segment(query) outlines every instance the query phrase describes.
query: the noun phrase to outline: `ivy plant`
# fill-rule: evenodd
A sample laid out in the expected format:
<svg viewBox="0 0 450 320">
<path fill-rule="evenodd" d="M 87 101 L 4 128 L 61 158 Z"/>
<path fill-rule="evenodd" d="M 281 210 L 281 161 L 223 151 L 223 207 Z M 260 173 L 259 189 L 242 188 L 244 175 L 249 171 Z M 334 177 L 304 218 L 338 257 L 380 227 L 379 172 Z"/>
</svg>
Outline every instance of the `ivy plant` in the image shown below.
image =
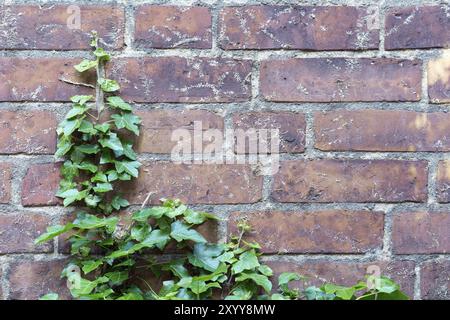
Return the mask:
<svg viewBox="0 0 450 320">
<path fill-rule="evenodd" d="M 328 284 L 318 287 L 305 285 L 306 278 L 291 272 L 279 274 L 276 288 L 273 284 L 274 273 L 269 266 L 261 261 L 260 244 L 246 240 L 245 235 L 252 229 L 244 220 L 238 223 L 238 234 L 233 235 L 227 243 L 210 243 L 196 228 L 209 220 L 217 220 L 214 215 L 189 208 L 178 200 L 165 199 L 160 206 L 147 207 L 145 200 L 140 209 L 130 215 L 114 214 L 129 205 L 128 201 L 115 192 L 118 182 L 137 178 L 139 165 L 131 137 L 139 135 L 140 118 L 133 113 L 132 107 L 117 95 L 120 88 L 118 82 L 105 78 L 104 65 L 111 59 L 110 55 L 98 46 L 98 38 L 94 33 L 92 43 L 94 59 L 81 61 L 75 68 L 80 73 L 96 71 L 97 79 L 94 96 L 72 96 L 73 106 L 57 129 L 58 137 L 58 148 L 55 157 L 66 159 L 61 168 L 62 179 L 57 195 L 63 199 L 64 206 L 75 205 L 81 209 L 76 211 L 74 220 L 64 225 L 52 226 L 34 242 L 40 244 L 64 234 L 70 245 L 71 260 L 62 272 L 62 277 L 67 278 L 71 295 L 78 299 L 138 300 L 149 299 L 171 300 L 175 299 L 278 300 L 293 300 L 408 299 L 396 283 L 385 277 L 368 279 L 350 287 Z M 149 284 L 147 274 L 164 281 L 158 286 Z M 57 294 L 50 293 L 40 298 L 46 300 L 59 299 Z M 167 260 L 160 253 L 168 252 L 177 253 Z M 294 281 L 304 282 L 302 286 L 295 288 L 291 287 Z"/>
</svg>

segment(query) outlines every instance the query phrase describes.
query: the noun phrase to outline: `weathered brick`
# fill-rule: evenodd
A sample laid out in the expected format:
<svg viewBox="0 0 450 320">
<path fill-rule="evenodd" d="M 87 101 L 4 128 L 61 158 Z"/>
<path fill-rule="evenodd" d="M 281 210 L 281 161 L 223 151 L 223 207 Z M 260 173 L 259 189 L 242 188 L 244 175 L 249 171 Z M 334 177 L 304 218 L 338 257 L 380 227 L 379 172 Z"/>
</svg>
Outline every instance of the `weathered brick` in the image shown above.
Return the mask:
<svg viewBox="0 0 450 320">
<path fill-rule="evenodd" d="M 445 253 L 450 253 L 450 240 L 449 236 L 450 228 L 450 213 L 435 213 L 417 212 L 415 213 L 402 213 L 394 216 L 392 231 L 393 249 L 396 254 Z"/>
<path fill-rule="evenodd" d="M 437 179 L 436 183 L 437 193 L 437 200 L 440 202 L 445 203 L 449 203 L 450 201 L 450 160 L 444 160 L 439 162 L 437 172 Z"/>
<path fill-rule="evenodd" d="M 9 203 L 11 199 L 11 191 L 12 169 L 10 164 L 8 163 L 0 163 L 0 203 Z"/>
<path fill-rule="evenodd" d="M 51 154 L 55 152 L 56 142 L 56 134 L 55 129 L 57 124 L 55 115 L 53 113 L 44 111 L 2 111 L 0 114 L 0 153 L 9 154 L 23 153 L 32 154 Z"/>
<path fill-rule="evenodd" d="M 420 276 L 421 290 L 421 298 L 429 300 L 450 300 L 450 261 L 446 260 L 439 260 L 426 262 L 421 266 Z"/>
<path fill-rule="evenodd" d="M 450 103 L 450 50 L 445 50 L 440 57 L 430 60 L 428 64 L 428 70 L 427 74 L 428 80 L 428 92 L 429 98 L 432 103 Z"/>
<path fill-rule="evenodd" d="M 3 295 L 3 290 L 1 285 L 0 287 L 0 300 L 6 300 L 6 298 L 4 294 Z M 0 283 L 3 283 L 4 280 L 2 279 L 4 278 L 3 275 L 3 271 L 1 267 L 0 270 Z"/>
<path fill-rule="evenodd" d="M 241 129 L 246 131 L 249 129 L 278 129 L 279 131 L 280 141 L 279 152 L 299 153 L 304 151 L 305 145 L 305 139 L 306 123 L 304 115 L 300 113 L 288 112 L 251 112 L 249 113 L 240 113 L 233 116 L 234 129 Z M 259 141 L 257 137 L 252 138 L 251 135 L 246 143 L 244 153 L 250 153 L 248 142 L 257 145 Z M 270 142 L 267 150 L 271 150 Z M 237 153 L 242 153 L 239 149 Z M 270 137 L 270 132 L 267 136 Z"/>
<path fill-rule="evenodd" d="M 149 48 L 191 48 L 204 49 L 211 48 L 212 43 L 211 30 L 211 23 L 212 19 L 209 9 L 205 7 L 164 6 L 156 5 L 145 5 L 137 7 L 135 15 L 135 42 L 138 47 Z"/>
<path fill-rule="evenodd" d="M 102 44 L 108 48 L 118 49 L 122 47 L 124 42 L 124 9 L 119 7 L 109 6 L 76 5 L 80 14 L 79 27 L 75 18 L 78 11 L 68 5 L 53 5 L 49 6 L 29 5 L 22 5 L 18 6 L 0 6 L 0 49 L 39 50 L 79 50 L 90 49 L 91 30 L 96 30 L 102 40 Z"/>
<path fill-rule="evenodd" d="M 450 35 L 448 31 L 450 28 L 450 18 L 448 5 L 440 6 L 426 6 L 404 7 L 393 8 L 387 11 L 385 26 L 386 33 L 385 40 L 385 48 L 388 50 L 398 49 L 448 47 L 450 44 Z"/>
<path fill-rule="evenodd" d="M 428 151 L 450 151 L 450 138 L 448 134 L 450 130 L 450 113 L 426 113 L 397 110 L 362 110 L 354 111 L 340 110 L 328 112 L 316 112 L 314 121 L 316 142 L 315 147 L 321 150 L 330 151 Z"/>
<path fill-rule="evenodd" d="M 250 60 L 236 60 L 221 58 L 194 58 L 190 59 L 179 57 L 147 57 L 145 58 L 129 58 L 117 59 L 109 69 L 109 75 L 122 85 L 121 94 L 125 99 L 140 102 L 195 102 L 199 103 L 214 102 L 227 102 L 248 101 L 251 95 L 250 83 L 251 65 Z"/>
<path fill-rule="evenodd" d="M 406 201 L 417 202 L 424 202 L 427 198 L 427 163 L 422 161 L 372 160 L 336 160 L 326 159 L 324 160 L 311 160 L 289 161 L 282 162 L 280 170 L 275 176 L 272 197 L 278 202 L 402 202 Z"/>
<path fill-rule="evenodd" d="M 379 212 L 357 211 L 334 211 L 308 212 L 267 212 L 247 213 L 237 212 L 232 214 L 228 222 L 229 233 L 237 234 L 236 223 L 239 219 L 246 218 L 252 227 L 252 231 L 246 238 L 261 244 L 263 253 L 359 253 L 381 248 L 382 244 L 384 219 L 383 213 Z"/>
<path fill-rule="evenodd" d="M 374 49 L 378 48 L 379 40 L 379 30 L 368 26 L 372 13 L 364 8 L 340 6 L 255 6 L 227 7 L 221 11 L 219 19 L 219 27 L 220 43 L 223 49 L 281 49 L 328 50 L 351 50 Z"/>
<path fill-rule="evenodd" d="M 227 204 L 250 203 L 256 202 L 261 199 L 262 187 L 262 176 L 256 176 L 252 171 L 250 166 L 226 164 L 222 165 L 204 164 L 200 165 L 192 164 L 177 164 L 166 162 L 150 162 L 144 164 L 138 179 L 124 187 L 124 192 L 128 197 L 129 201 L 136 204 L 142 203 L 149 192 L 155 192 L 151 197 L 151 203 L 156 204 L 160 204 L 159 200 L 163 197 L 168 198 L 178 198 L 188 203 L 219 204 Z"/>
<path fill-rule="evenodd" d="M 43 164 L 34 164 L 29 167 L 22 183 L 22 206 L 44 206 L 60 204 L 61 200 L 55 196 L 58 189 L 60 179 L 59 164 L 51 163 L 47 163 Z"/>
<path fill-rule="evenodd" d="M 421 60 L 402 60 L 382 58 L 365 58 L 357 59 L 335 58 L 293 58 L 284 60 L 266 60 L 261 63 L 260 80 L 260 88 L 263 98 L 269 101 L 288 102 L 335 102 L 358 101 L 419 101 L 421 96 Z"/>
<path fill-rule="evenodd" d="M 172 142 L 172 136 L 174 130 L 181 129 L 189 131 L 191 139 L 191 147 L 194 151 L 194 122 L 197 121 L 201 122 L 202 130 L 217 129 L 223 131 L 224 121 L 222 117 L 210 111 L 204 110 L 159 110 L 143 111 L 136 112 L 142 119 L 142 125 L 140 135 L 136 145 L 139 152 L 160 153 L 171 153 L 173 148 L 177 143 L 177 137 L 175 136 Z M 209 143 L 204 142 L 205 146 Z"/>
<path fill-rule="evenodd" d="M 45 232 L 46 228 L 50 225 L 49 217 L 42 214 L 37 214 L 29 212 L 23 212 L 19 213 L 14 213 L 0 214 L 0 241 L 0 254 L 17 253 L 28 253 L 53 252 L 53 244 L 50 242 L 38 246 L 34 245 L 34 241 L 41 233 Z"/>
<path fill-rule="evenodd" d="M 9 299 L 18 300 L 35 300 L 42 296 L 51 292 L 59 293 L 61 299 L 68 299 L 70 294 L 66 284 L 66 279 L 61 279 L 60 275 L 67 261 L 63 260 L 41 261 L 18 260 L 12 263 L 11 262 L 8 280 L 9 280 L 10 290 Z"/>
<path fill-rule="evenodd" d="M 83 75 L 77 74 L 73 66 L 80 62 L 82 59 L 60 58 L 28 58 L 0 57 L 0 101 L 38 101 L 42 102 L 51 101 L 68 101 L 71 96 L 82 94 L 91 94 L 92 90 L 88 88 L 69 84 L 58 79 L 62 78 L 69 79 L 76 82 L 83 82 L 92 83 L 94 74 L 87 72 Z"/>
<path fill-rule="evenodd" d="M 401 289 L 412 299 L 414 292 L 415 271 L 414 270 L 415 265 L 413 261 L 404 260 L 398 261 L 377 261 L 363 262 L 341 261 L 333 261 L 322 259 L 316 260 L 308 260 L 300 262 L 280 261 L 267 262 L 273 268 L 275 275 L 275 279 L 281 272 L 297 272 L 308 277 L 306 285 L 314 285 L 319 286 L 325 283 L 332 283 L 346 286 L 353 285 L 360 280 L 364 281 L 366 275 L 373 274 L 372 270 L 378 267 L 382 275 L 390 277 L 399 284 Z M 370 269 L 366 269 L 370 266 L 374 266 Z"/>
</svg>

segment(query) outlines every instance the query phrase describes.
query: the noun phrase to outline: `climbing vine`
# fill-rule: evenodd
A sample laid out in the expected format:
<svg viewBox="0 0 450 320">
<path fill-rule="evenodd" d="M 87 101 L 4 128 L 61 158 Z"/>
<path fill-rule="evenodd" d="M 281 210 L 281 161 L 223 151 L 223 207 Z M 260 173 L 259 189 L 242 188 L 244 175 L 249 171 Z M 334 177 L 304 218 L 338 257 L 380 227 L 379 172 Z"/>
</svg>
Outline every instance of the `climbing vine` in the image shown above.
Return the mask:
<svg viewBox="0 0 450 320">
<path fill-rule="evenodd" d="M 209 213 L 192 210 L 178 200 L 163 200 L 160 206 L 147 207 L 145 200 L 140 209 L 128 216 L 113 214 L 129 205 L 128 201 L 115 192 L 120 181 L 128 181 L 138 177 L 140 164 L 135 153 L 131 136 L 139 136 L 140 118 L 133 113 L 132 107 L 116 94 L 121 89 L 117 82 L 105 77 L 104 66 L 112 57 L 99 46 L 98 36 L 94 33 L 92 43 L 94 59 L 81 61 L 75 68 L 80 73 L 96 71 L 97 79 L 95 96 L 75 96 L 71 98 L 73 106 L 57 129 L 58 143 L 56 157 L 66 159 L 61 168 L 62 178 L 57 196 L 63 199 L 64 206 L 75 205 L 86 209 L 76 211 L 74 220 L 64 225 L 51 226 L 36 241 L 37 245 L 64 234 L 70 244 L 71 260 L 61 273 L 67 279 L 69 289 L 73 298 L 84 299 L 137 300 L 150 299 L 263 299 L 284 300 L 307 299 L 311 300 L 358 299 L 408 299 L 397 284 L 388 278 L 371 276 L 351 287 L 345 287 L 332 284 L 295 288 L 290 283 L 294 281 L 303 282 L 307 279 L 293 272 L 279 274 L 277 287 L 272 286 L 273 270 L 260 260 L 260 244 L 246 241 L 245 235 L 252 229 L 244 220 L 238 223 L 238 234 L 232 236 L 228 243 L 209 243 L 195 227 L 217 218 Z M 164 281 L 160 287 L 152 286 L 147 279 L 149 274 Z M 169 251 L 177 253 L 167 260 L 157 253 Z M 58 299 L 58 294 L 49 293 L 41 299 Z"/>
</svg>

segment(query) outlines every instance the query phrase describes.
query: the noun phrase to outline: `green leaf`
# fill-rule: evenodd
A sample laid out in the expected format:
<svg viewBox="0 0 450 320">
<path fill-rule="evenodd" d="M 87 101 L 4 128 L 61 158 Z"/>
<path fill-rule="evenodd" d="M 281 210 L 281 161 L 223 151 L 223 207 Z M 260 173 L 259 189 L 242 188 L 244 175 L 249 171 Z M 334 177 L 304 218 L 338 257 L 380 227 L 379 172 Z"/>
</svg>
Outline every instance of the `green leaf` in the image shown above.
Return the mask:
<svg viewBox="0 0 450 320">
<path fill-rule="evenodd" d="M 119 285 L 121 284 L 129 278 L 129 276 L 128 271 L 116 271 L 114 272 L 110 272 L 105 274 L 105 275 L 110 281 L 112 285 Z"/>
<path fill-rule="evenodd" d="M 39 300 L 59 300 L 59 295 L 55 293 L 49 293 L 39 298 Z"/>
<path fill-rule="evenodd" d="M 92 173 L 96 173 L 98 169 L 98 167 L 92 163 L 88 161 L 84 161 L 77 165 L 78 169 L 91 172 Z"/>
<path fill-rule="evenodd" d="M 108 183 L 97 183 L 93 190 L 98 193 L 103 193 L 108 192 L 113 190 L 113 186 L 110 183 L 106 182 Z"/>
<path fill-rule="evenodd" d="M 89 108 L 78 106 L 74 106 L 66 115 L 65 119 L 71 119 L 79 115 L 81 115 L 85 113 L 88 109 Z"/>
<path fill-rule="evenodd" d="M 97 124 L 93 127 L 97 130 L 103 133 L 107 133 L 110 129 L 110 124 L 106 123 L 102 123 L 104 124 Z"/>
<path fill-rule="evenodd" d="M 96 229 L 100 228 L 105 227 L 109 233 L 112 233 L 115 229 L 118 222 L 118 217 L 100 218 L 90 214 L 83 213 L 83 212 L 78 214 L 77 219 L 73 223 L 75 227 L 82 229 Z"/>
<path fill-rule="evenodd" d="M 238 261 L 232 266 L 232 270 L 234 274 L 236 274 L 240 273 L 245 270 L 251 270 L 260 266 L 256 253 L 254 249 L 252 249 L 241 254 L 239 257 Z"/>
<path fill-rule="evenodd" d="M 121 98 L 117 96 L 107 97 L 108 104 L 113 108 L 122 109 L 120 110 L 128 111 L 132 111 L 132 107 Z"/>
<path fill-rule="evenodd" d="M 137 156 L 132 147 L 132 144 L 128 143 L 123 144 L 123 152 L 125 156 L 131 160 L 136 160 L 137 158 Z"/>
<path fill-rule="evenodd" d="M 71 142 L 70 138 L 66 137 L 62 137 L 58 142 L 57 147 L 58 148 L 55 154 L 55 157 L 58 158 L 62 157 L 69 152 L 72 147 L 75 144 L 71 143 Z"/>
<path fill-rule="evenodd" d="M 125 172 L 132 176 L 133 177 L 138 177 L 138 173 L 139 175 L 138 169 L 141 165 L 139 162 L 135 161 L 115 161 L 115 166 L 118 173 L 122 173 Z"/>
<path fill-rule="evenodd" d="M 129 202 L 125 199 L 122 198 L 118 196 L 114 196 L 111 202 L 112 207 L 116 210 L 120 210 L 118 209 L 129 206 Z"/>
<path fill-rule="evenodd" d="M 186 209 L 183 214 L 185 221 L 191 224 L 201 224 L 205 222 L 205 221 L 209 219 L 213 219 L 217 220 L 218 219 L 215 215 L 204 212 L 198 212 L 190 209 Z"/>
<path fill-rule="evenodd" d="M 84 133 L 93 135 L 97 133 L 97 130 L 96 130 L 91 122 L 84 120 L 82 120 L 79 129 L 78 127 L 78 131 Z"/>
<path fill-rule="evenodd" d="M 141 243 L 147 247 L 151 248 L 155 245 L 161 250 L 163 250 L 166 245 L 170 240 L 169 232 L 164 231 L 159 229 L 156 229 L 151 232 Z"/>
<path fill-rule="evenodd" d="M 193 229 L 189 229 L 189 226 L 185 224 L 180 221 L 176 221 L 171 224 L 171 231 L 170 236 L 176 240 L 178 242 L 180 242 L 184 240 L 190 240 L 199 243 L 205 243 L 207 242 L 205 238 L 199 233 Z"/>
<path fill-rule="evenodd" d="M 138 211 L 133 214 L 132 219 L 139 222 L 146 222 L 148 219 L 153 218 L 158 219 L 162 217 L 165 213 L 166 213 L 171 210 L 170 209 L 165 207 L 153 207 L 149 208 L 146 208 Z"/>
<path fill-rule="evenodd" d="M 63 192 L 57 194 L 58 197 L 64 198 L 63 204 L 65 205 L 63 206 L 67 206 L 76 201 L 77 201 L 81 200 L 85 198 L 87 194 L 87 190 L 80 191 L 76 189 L 70 189 Z"/>
<path fill-rule="evenodd" d="M 209 271 L 213 272 L 219 267 L 220 261 L 219 257 L 223 252 L 226 247 L 222 244 L 216 244 L 196 243 L 194 246 L 193 254 L 189 255 L 188 259 L 191 264 L 197 267 L 199 267 Z"/>
<path fill-rule="evenodd" d="M 78 64 L 73 67 L 79 72 L 83 72 L 93 68 L 96 68 L 98 63 L 97 62 L 95 59 L 94 61 L 85 59 Z"/>
<path fill-rule="evenodd" d="M 120 89 L 120 85 L 114 80 L 106 79 L 100 78 L 102 79 L 98 79 L 98 83 L 101 87 L 102 90 L 106 92 L 112 92 L 116 91 Z"/>
<path fill-rule="evenodd" d="M 36 244 L 40 244 L 49 241 L 49 240 L 54 238 L 61 234 L 65 233 L 73 228 L 73 224 L 67 224 L 65 225 L 56 225 L 48 227 L 45 233 L 39 236 L 34 242 Z"/>
<path fill-rule="evenodd" d="M 99 196 L 90 194 L 89 195 L 88 194 L 84 200 L 87 205 L 91 207 L 96 207 L 98 203 L 100 203 L 102 199 Z"/>
<path fill-rule="evenodd" d="M 76 95 L 71 97 L 71 101 L 74 103 L 79 103 L 77 104 L 83 105 L 87 102 L 92 100 L 93 98 L 93 96 L 91 95 Z"/>
<path fill-rule="evenodd" d="M 116 133 L 109 133 L 108 138 L 100 139 L 99 142 L 103 147 L 108 148 L 116 152 L 123 152 L 123 147 L 121 142 Z"/>
<path fill-rule="evenodd" d="M 100 171 L 98 171 L 91 179 L 92 182 L 108 182 L 108 180 L 106 174 Z"/>
<path fill-rule="evenodd" d="M 97 269 L 97 268 L 103 264 L 104 263 L 100 260 L 86 260 L 88 261 L 83 261 L 81 262 L 82 266 L 82 271 L 86 274 L 87 274 Z"/>
<path fill-rule="evenodd" d="M 125 128 L 130 131 L 132 131 L 135 135 L 139 136 L 139 129 L 138 125 L 141 123 L 141 119 L 137 116 L 131 113 L 124 113 L 120 114 L 115 114 L 110 117 L 115 120 L 115 124 L 118 129 L 121 129 Z"/>
<path fill-rule="evenodd" d="M 269 277 L 273 275 L 273 271 L 272 270 L 269 266 L 265 265 L 262 265 L 258 267 L 258 271 L 264 275 Z"/>
<path fill-rule="evenodd" d="M 266 276 L 254 273 L 243 273 L 236 277 L 236 282 L 239 282 L 247 280 L 251 280 L 255 282 L 256 284 L 260 286 L 269 294 L 272 289 L 272 284 L 268 277 Z"/>
<path fill-rule="evenodd" d="M 87 154 L 95 154 L 99 152 L 100 150 L 99 146 L 96 144 L 86 144 L 84 145 L 80 145 L 76 147 L 77 150 L 82 153 Z"/>
<path fill-rule="evenodd" d="M 61 122 L 60 126 L 65 136 L 70 136 L 74 131 L 80 127 L 82 119 L 78 118 L 74 119 L 66 119 Z"/>
<path fill-rule="evenodd" d="M 143 241 L 150 231 L 150 228 L 148 224 L 139 224 L 141 225 L 136 225 L 132 227 L 131 232 L 131 238 L 139 242 Z"/>
<path fill-rule="evenodd" d="M 298 281 L 303 279 L 305 278 L 296 273 L 290 272 L 284 272 L 280 274 L 278 278 L 278 285 L 281 287 L 287 285 L 292 281 Z"/>
<path fill-rule="evenodd" d="M 97 48 L 93 53 L 96 57 L 100 59 L 105 61 L 109 61 L 110 59 L 110 55 L 102 48 Z"/>
<path fill-rule="evenodd" d="M 133 301 L 138 300 L 144 300 L 143 296 L 137 293 L 131 292 L 129 292 L 116 299 L 117 300 L 129 300 Z"/>
</svg>

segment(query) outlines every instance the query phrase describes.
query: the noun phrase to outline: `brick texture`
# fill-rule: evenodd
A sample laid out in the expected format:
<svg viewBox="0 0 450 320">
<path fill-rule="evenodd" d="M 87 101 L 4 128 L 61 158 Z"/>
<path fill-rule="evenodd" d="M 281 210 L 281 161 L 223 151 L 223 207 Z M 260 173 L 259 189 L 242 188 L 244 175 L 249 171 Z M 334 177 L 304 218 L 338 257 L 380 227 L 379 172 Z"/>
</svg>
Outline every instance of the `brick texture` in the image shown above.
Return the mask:
<svg viewBox="0 0 450 320">
<path fill-rule="evenodd" d="M 441 6 L 423 6 L 396 8 L 390 9 L 387 13 L 385 26 L 386 30 L 385 43 L 386 50 L 400 49 L 423 48 L 447 48 L 450 44 L 450 35 L 448 31 L 450 27 L 450 16 L 448 12 L 448 6 L 443 5 Z"/>
<path fill-rule="evenodd" d="M 450 50 L 446 50 L 437 58 L 430 60 L 428 64 L 427 78 L 428 84 L 428 90 L 429 98 L 432 103 L 450 103 Z"/>
<path fill-rule="evenodd" d="M 421 96 L 421 62 L 417 60 L 402 60 L 379 58 L 368 59 L 320 58 L 303 59 L 267 60 L 261 63 L 260 91 L 265 100 L 283 102 L 335 102 L 358 101 L 418 101 Z"/>
<path fill-rule="evenodd" d="M 280 202 L 403 202 L 407 201 L 422 202 L 427 199 L 427 172 L 426 163 L 418 161 L 370 160 L 317 160 L 307 161 L 286 161 L 281 164 L 280 170 L 274 178 L 274 185 L 272 191 L 273 199 Z"/>
<path fill-rule="evenodd" d="M 450 115 L 446 113 L 423 113 L 406 111 L 370 110 L 349 111 L 345 110 L 332 112 L 316 113 L 314 126 L 316 139 L 315 147 L 321 150 L 330 151 L 379 151 L 383 152 L 396 151 L 450 151 L 450 137 L 448 133 L 450 129 Z"/>
<path fill-rule="evenodd" d="M 12 173 L 11 169 L 12 169 L 11 165 L 8 163 L 0 163 L 0 203 L 9 203 L 11 199 L 11 185 Z"/>
<path fill-rule="evenodd" d="M 59 168 L 59 164 L 49 163 L 44 164 L 36 164 L 29 167 L 23 180 L 22 185 L 22 205 L 27 206 L 44 206 L 60 204 L 63 202 L 54 195 L 58 189 L 60 177 Z"/>
<path fill-rule="evenodd" d="M 440 161 L 438 165 L 437 174 L 437 198 L 439 202 L 448 203 L 450 202 L 450 160 L 446 160 L 444 161 Z"/>
<path fill-rule="evenodd" d="M 450 300 L 450 261 L 446 260 L 439 260 L 426 262 L 420 267 L 421 277 L 420 285 L 421 287 L 421 295 L 422 299 L 441 300 Z"/>
<path fill-rule="evenodd" d="M 450 253 L 450 240 L 449 236 L 450 226 L 450 213 L 433 213 L 417 212 L 411 213 L 397 214 L 394 218 L 392 230 L 393 246 L 394 252 L 399 254 L 442 253 Z"/>
<path fill-rule="evenodd" d="M 34 154 L 51 154 L 55 152 L 56 144 L 56 134 L 55 129 L 57 125 L 56 118 L 52 113 L 41 111 L 2 111 L 0 114 L 0 153 L 7 154 L 15 154 L 19 153 Z"/>
<path fill-rule="evenodd" d="M 30 253 L 51 252 L 53 249 L 53 244 L 50 242 L 37 246 L 33 244 L 35 238 L 45 231 L 46 227 L 50 224 L 50 219 L 46 216 L 42 214 L 36 214 L 28 212 L 22 212 L 18 213 L 14 213 L 0 214 L 0 226 L 2 231 L 0 233 L 0 254 L 17 253 Z"/>
<path fill-rule="evenodd" d="M 236 153 L 255 153 L 260 151 L 255 152 L 249 149 L 249 145 L 258 145 L 261 141 L 267 141 L 267 139 L 252 135 L 248 130 L 251 129 L 275 129 L 279 130 L 280 143 L 278 147 L 274 149 L 275 151 L 279 150 L 279 152 L 300 153 L 304 151 L 305 145 L 305 141 L 306 121 L 304 115 L 300 113 L 286 112 L 278 112 L 274 113 L 264 112 L 251 112 L 247 113 L 241 113 L 233 115 L 233 121 L 234 129 L 242 133 L 249 133 L 243 137 L 247 138 L 244 145 L 237 139 L 236 144 L 241 143 L 242 147 L 238 150 L 236 149 Z M 270 139 L 271 135 L 269 131 L 266 137 Z M 271 150 L 271 146 L 269 143 L 266 149 Z M 237 144 L 235 148 L 240 148 Z"/>
<path fill-rule="evenodd" d="M 321 212 L 284 212 L 234 213 L 230 218 L 229 224 L 230 233 L 237 234 L 236 222 L 241 219 L 247 219 L 253 230 L 248 238 L 261 244 L 263 253 L 360 253 L 381 247 L 383 236 L 383 213 L 376 212 L 326 211 Z"/>
<path fill-rule="evenodd" d="M 202 7 L 187 7 L 167 6 L 145 5 L 137 8 L 136 14 L 135 31 L 135 42 L 138 47 L 149 48 L 187 48 L 206 49 L 211 48 L 212 44 L 211 27 L 212 18 L 208 8 Z"/>
<path fill-rule="evenodd" d="M 151 197 L 151 203 L 160 204 L 159 199 L 163 197 L 170 198 L 178 198 L 188 203 L 219 204 L 228 204 L 251 203 L 259 201 L 262 196 L 262 176 L 256 176 L 248 165 L 201 165 L 175 164 L 167 162 L 155 162 L 151 163 L 145 163 L 141 171 L 139 178 L 129 185 L 124 188 L 124 193 L 128 195 L 132 203 L 139 204 L 143 202 L 149 192 L 155 192 Z"/>
<path fill-rule="evenodd" d="M 379 36 L 379 29 L 369 29 L 367 23 L 369 14 L 365 8 L 332 6 L 328 7 L 312 6 L 245 6 L 243 7 L 227 7 L 221 11 L 219 19 L 219 27 L 220 43 L 223 49 L 293 49 L 316 50 L 349 50 L 372 49 L 378 48 Z"/>
</svg>

